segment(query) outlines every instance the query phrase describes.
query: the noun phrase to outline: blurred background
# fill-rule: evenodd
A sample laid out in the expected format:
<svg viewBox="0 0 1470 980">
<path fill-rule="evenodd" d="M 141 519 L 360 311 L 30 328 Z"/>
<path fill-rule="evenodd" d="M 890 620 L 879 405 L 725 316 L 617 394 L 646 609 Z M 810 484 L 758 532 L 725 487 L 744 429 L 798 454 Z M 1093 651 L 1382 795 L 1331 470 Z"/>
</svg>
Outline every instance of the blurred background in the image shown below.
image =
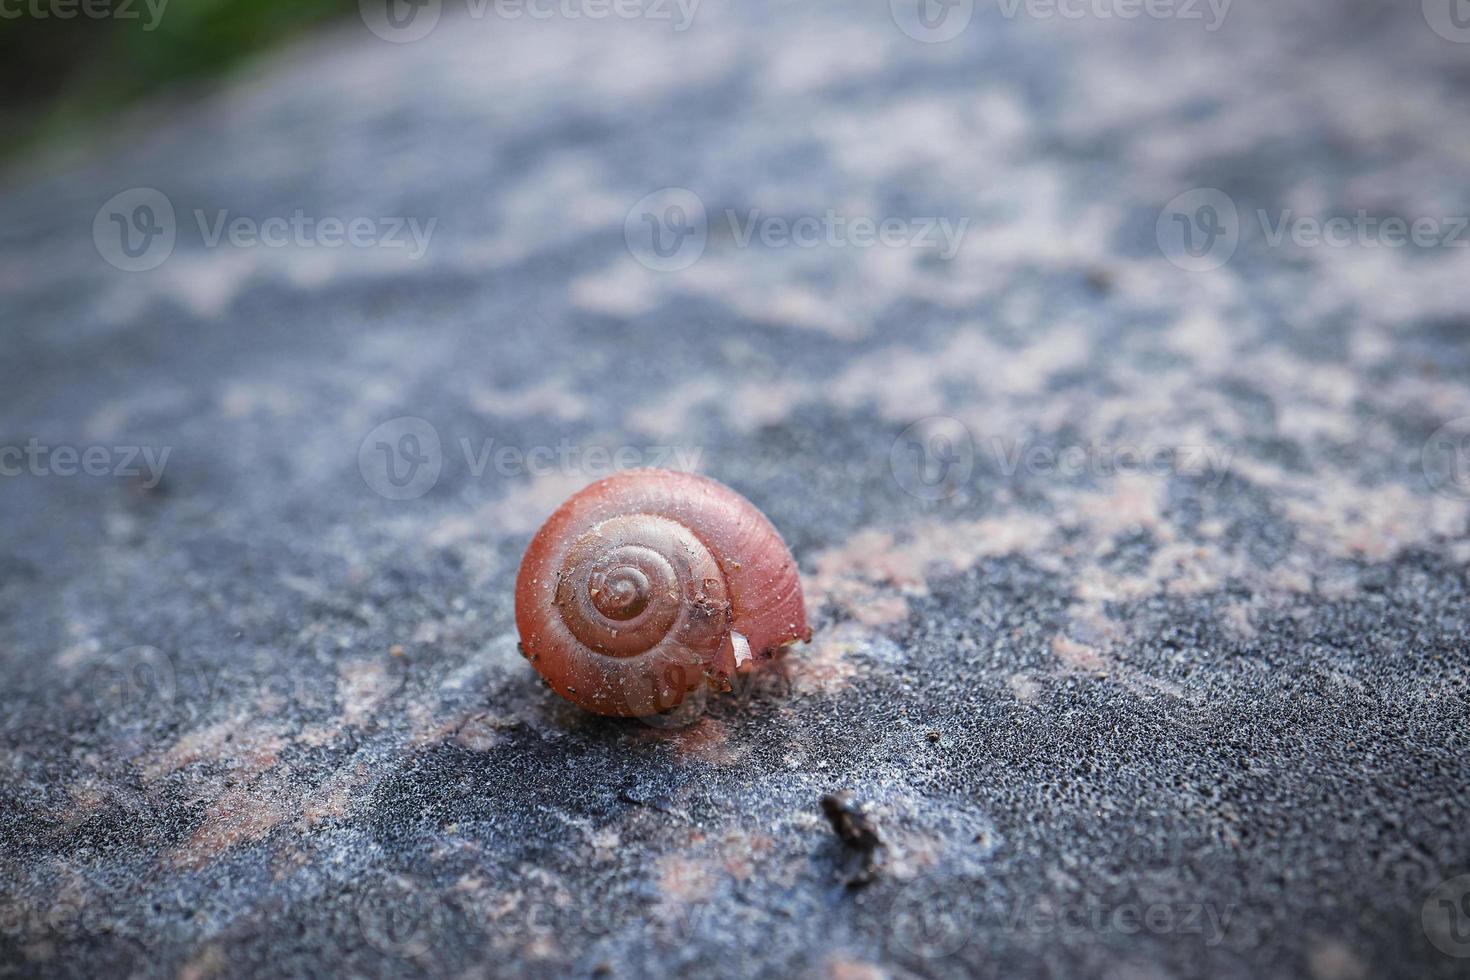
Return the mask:
<svg viewBox="0 0 1470 980">
<path fill-rule="evenodd" d="M 1470 729 L 1470 216 L 1470 6 L 1463 0 L 371 0 L 0 0 L 0 769 L 0 976 L 591 976 L 1307 978 L 1461 977 L 1470 947 Z M 695 470 L 726 482 L 768 515 L 798 559 L 814 634 L 771 680 L 677 723 L 593 718 L 547 691 L 517 651 L 512 582 L 530 535 L 569 493 L 630 464 Z M 821 804 L 841 792 L 873 832 L 846 835 Z"/>
<path fill-rule="evenodd" d="M 351 0 L 161 0 L 125 4 L 119 1 L 93 8 L 117 12 L 106 16 L 86 16 L 82 6 L 12 3 L 0 22 L 0 80 L 8 97 L 0 113 L 0 143 L 11 156 L 41 141 L 83 137 L 110 113 L 147 95 L 168 91 L 196 91 L 199 83 L 223 73 L 246 58 L 298 35 L 312 27 L 357 11 Z"/>
</svg>

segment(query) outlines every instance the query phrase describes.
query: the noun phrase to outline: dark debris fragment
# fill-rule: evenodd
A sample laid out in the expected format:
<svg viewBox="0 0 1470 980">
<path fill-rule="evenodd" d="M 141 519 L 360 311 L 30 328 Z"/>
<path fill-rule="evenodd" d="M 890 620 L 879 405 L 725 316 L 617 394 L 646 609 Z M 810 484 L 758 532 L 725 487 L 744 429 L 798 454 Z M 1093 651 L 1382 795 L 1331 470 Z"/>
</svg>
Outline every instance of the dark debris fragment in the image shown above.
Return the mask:
<svg viewBox="0 0 1470 980">
<path fill-rule="evenodd" d="M 877 826 L 865 805 L 848 790 L 824 794 L 820 800 L 823 811 L 837 836 L 858 861 L 858 866 L 844 875 L 848 887 L 862 887 L 875 879 L 880 867 L 879 853 L 884 846 Z"/>
</svg>

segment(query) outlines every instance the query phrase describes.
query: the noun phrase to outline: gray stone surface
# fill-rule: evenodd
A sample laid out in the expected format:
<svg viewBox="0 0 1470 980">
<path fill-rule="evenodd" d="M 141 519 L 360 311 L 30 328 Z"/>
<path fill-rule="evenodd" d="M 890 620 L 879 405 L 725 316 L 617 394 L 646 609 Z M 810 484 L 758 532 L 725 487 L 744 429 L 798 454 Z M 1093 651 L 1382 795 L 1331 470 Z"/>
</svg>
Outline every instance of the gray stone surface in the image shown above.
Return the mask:
<svg viewBox="0 0 1470 980">
<path fill-rule="evenodd" d="M 590 975 L 1279 977 L 1464 976 L 1466 834 L 1468 484 L 1455 452 L 1470 411 L 1470 251 L 1450 243 L 1385 248 L 1382 225 L 1342 247 L 1270 239 L 1281 216 L 1431 219 L 1441 240 L 1470 209 L 1470 50 L 1434 4 L 1236 2 L 1223 20 L 1051 18 L 984 2 L 950 42 L 916 41 L 885 6 L 704 1 L 685 31 L 657 18 L 514 20 L 450 10 L 423 40 L 389 44 L 354 21 L 279 54 L 201 98 L 147 106 L 87 151 L 15 165 L 0 198 L 0 447 L 101 447 L 92 475 L 62 476 L 64 452 L 0 479 L 0 896 L 0 962 L 9 976 Z M 592 718 L 553 697 L 515 652 L 511 583 L 527 537 L 559 501 L 607 467 L 592 446 L 644 464 L 692 465 L 747 494 L 783 532 L 801 563 L 816 637 L 776 671 L 687 727 Z M 434 220 L 426 249 L 205 241 L 194 211 L 263 223 L 274 216 Z M 792 243 L 744 231 L 751 218 L 818 218 L 966 219 L 959 249 Z M 822 795 L 849 789 L 883 840 L 872 882 L 823 816 Z M 157 267 L 130 273 L 111 214 L 175 232 Z M 644 211 L 674 245 L 668 186 L 707 233 L 659 259 Z M 409 455 L 428 460 L 399 500 L 377 442 L 408 475 Z M 1177 451 L 1104 473 L 1118 449 Z M 159 191 L 175 214 L 138 212 L 138 187 Z M 125 446 L 167 454 L 158 483 Z M 1180 216 L 1203 254 L 1179 257 Z"/>
</svg>

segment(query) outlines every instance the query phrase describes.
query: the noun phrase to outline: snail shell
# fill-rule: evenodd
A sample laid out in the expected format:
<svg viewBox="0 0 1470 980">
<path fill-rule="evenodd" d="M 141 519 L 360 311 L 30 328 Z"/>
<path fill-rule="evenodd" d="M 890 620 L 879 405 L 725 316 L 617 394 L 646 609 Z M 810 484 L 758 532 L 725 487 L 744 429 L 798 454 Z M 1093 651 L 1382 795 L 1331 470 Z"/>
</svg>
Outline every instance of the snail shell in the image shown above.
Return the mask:
<svg viewBox="0 0 1470 980">
<path fill-rule="evenodd" d="M 706 686 L 727 691 L 732 676 L 771 656 L 784 645 L 810 638 L 796 563 L 774 527 L 747 499 L 713 480 L 687 473 L 648 469 L 625 471 L 592 484 L 563 502 L 534 536 L 520 565 L 516 589 L 516 622 L 524 655 L 558 694 L 591 711 L 607 715 L 647 716 L 669 711 Z"/>
</svg>

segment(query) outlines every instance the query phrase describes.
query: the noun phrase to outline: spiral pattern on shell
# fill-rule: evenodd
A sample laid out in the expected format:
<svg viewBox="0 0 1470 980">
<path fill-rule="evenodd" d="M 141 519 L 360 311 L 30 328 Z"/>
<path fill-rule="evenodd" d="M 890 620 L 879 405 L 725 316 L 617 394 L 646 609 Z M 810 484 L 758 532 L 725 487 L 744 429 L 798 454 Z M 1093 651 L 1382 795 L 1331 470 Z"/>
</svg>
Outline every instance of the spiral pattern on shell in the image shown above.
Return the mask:
<svg viewBox="0 0 1470 980">
<path fill-rule="evenodd" d="M 753 505 L 729 488 L 699 475 L 659 470 L 630 470 L 596 482 L 564 502 L 535 535 L 520 566 L 516 590 L 516 619 L 524 655 L 557 693 L 590 710 L 607 715 L 648 716 L 674 709 L 701 688 L 728 689 L 732 677 L 792 642 L 810 638 L 796 564 L 774 527 Z"/>
</svg>

